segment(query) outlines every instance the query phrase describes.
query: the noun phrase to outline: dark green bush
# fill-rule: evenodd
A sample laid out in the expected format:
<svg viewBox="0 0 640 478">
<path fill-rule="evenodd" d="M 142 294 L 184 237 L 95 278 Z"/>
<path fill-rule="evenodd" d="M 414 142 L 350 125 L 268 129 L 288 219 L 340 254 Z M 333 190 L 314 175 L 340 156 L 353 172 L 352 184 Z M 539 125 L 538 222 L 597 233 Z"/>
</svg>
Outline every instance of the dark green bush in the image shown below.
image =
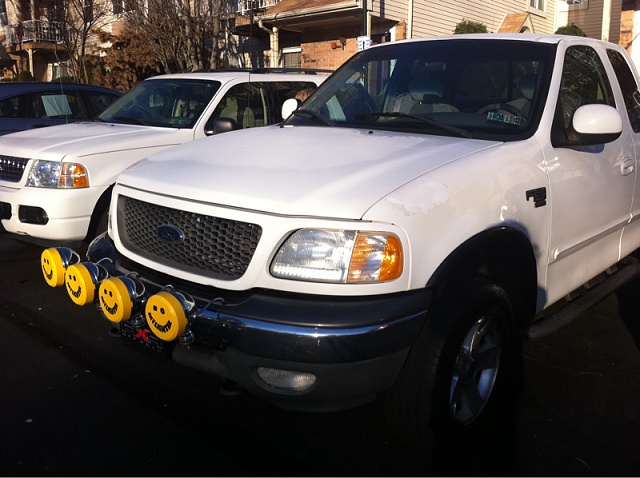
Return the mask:
<svg viewBox="0 0 640 478">
<path fill-rule="evenodd" d="M 22 71 L 16 76 L 16 81 L 36 81 L 31 73 L 32 72 L 27 71 Z"/>
<path fill-rule="evenodd" d="M 555 33 L 557 34 L 577 36 L 585 37 L 587 36 L 581 28 L 572 23 L 573 24 L 564 26 L 558 28 Z"/>
<path fill-rule="evenodd" d="M 479 22 L 464 19 L 457 24 L 453 32 L 454 34 L 477 33 L 487 33 L 487 26 Z"/>
</svg>

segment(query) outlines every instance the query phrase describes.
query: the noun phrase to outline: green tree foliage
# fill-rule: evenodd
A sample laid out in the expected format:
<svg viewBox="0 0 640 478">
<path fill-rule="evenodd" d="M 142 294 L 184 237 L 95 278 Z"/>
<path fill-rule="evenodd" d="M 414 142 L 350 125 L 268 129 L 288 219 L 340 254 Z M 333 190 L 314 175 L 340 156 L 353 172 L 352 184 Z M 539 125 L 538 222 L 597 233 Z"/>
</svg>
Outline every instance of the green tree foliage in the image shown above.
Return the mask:
<svg viewBox="0 0 640 478">
<path fill-rule="evenodd" d="M 455 34 L 478 33 L 487 33 L 487 27 L 482 23 L 470 20 L 464 19 L 457 24 L 453 32 Z"/>
<path fill-rule="evenodd" d="M 572 23 L 571 25 L 568 25 L 560 27 L 556 30 L 555 34 L 568 35 L 585 37 L 587 36 L 581 28 Z"/>
</svg>

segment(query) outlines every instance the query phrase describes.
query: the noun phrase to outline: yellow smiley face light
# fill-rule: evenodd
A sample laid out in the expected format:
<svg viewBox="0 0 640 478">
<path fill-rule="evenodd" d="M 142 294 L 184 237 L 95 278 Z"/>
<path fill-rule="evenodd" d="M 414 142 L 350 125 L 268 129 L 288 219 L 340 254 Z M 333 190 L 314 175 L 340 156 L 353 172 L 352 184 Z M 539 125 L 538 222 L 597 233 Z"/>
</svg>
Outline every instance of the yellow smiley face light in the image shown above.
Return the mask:
<svg viewBox="0 0 640 478">
<path fill-rule="evenodd" d="M 101 282 L 108 277 L 108 272 L 101 266 L 97 264 L 88 262 L 83 262 L 69 267 L 66 272 L 65 279 L 65 286 L 71 300 L 78 305 L 82 306 L 93 302 L 96 296 L 96 289 Z"/>
<path fill-rule="evenodd" d="M 125 276 L 107 278 L 100 284 L 98 293 L 100 308 L 107 319 L 115 323 L 129 320 L 136 311 L 141 309 L 141 305 L 145 290 L 144 285 L 136 279 Z"/>
<path fill-rule="evenodd" d="M 59 247 L 45 249 L 41 254 L 41 269 L 45 280 L 48 285 L 52 287 L 57 287 L 62 286 L 65 282 L 65 275 L 66 271 L 69 266 L 80 262 L 80 257 L 76 252 L 68 248 Z"/>
<path fill-rule="evenodd" d="M 188 316 L 195 306 L 195 302 L 183 294 L 174 290 L 164 290 L 148 298 L 145 308 L 145 315 L 148 325 L 153 333 L 161 339 L 168 342 L 175 340 L 184 334 L 187 328 L 188 322 Z"/>
</svg>

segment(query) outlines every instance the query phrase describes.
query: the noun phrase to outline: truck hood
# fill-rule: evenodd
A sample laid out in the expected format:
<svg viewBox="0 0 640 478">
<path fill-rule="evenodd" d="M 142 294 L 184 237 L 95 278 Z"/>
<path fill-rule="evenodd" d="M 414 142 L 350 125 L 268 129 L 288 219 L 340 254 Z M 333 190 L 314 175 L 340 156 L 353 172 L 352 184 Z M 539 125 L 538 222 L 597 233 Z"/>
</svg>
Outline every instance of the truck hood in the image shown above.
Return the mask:
<svg viewBox="0 0 640 478">
<path fill-rule="evenodd" d="M 118 151 L 173 145 L 182 143 L 193 136 L 193 132 L 189 130 L 93 122 L 84 122 L 34 129 L 2 136 L 0 140 L 0 150 L 2 154 L 10 156 L 33 158 L 57 161 L 67 157 L 81 158 L 86 156 Z"/>
<path fill-rule="evenodd" d="M 288 215 L 359 219 L 375 203 L 397 188 L 439 166 L 471 153 L 496 146 L 498 142 L 403 133 L 309 126 L 289 127 L 274 126 L 228 133 L 191 142 L 153 155 L 129 168 L 119 176 L 118 183 L 140 189 L 195 201 Z"/>
</svg>

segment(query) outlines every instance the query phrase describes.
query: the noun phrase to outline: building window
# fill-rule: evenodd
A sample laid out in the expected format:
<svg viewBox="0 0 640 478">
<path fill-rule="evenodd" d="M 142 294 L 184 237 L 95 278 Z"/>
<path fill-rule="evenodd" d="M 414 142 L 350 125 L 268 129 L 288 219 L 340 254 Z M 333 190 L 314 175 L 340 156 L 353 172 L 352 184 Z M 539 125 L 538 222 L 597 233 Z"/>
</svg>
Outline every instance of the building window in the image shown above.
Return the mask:
<svg viewBox="0 0 640 478">
<path fill-rule="evenodd" d="M 82 0 L 83 14 L 83 18 L 84 22 L 89 23 L 94 21 L 94 15 L 93 0 Z"/>
<path fill-rule="evenodd" d="M 129 0 L 112 0 L 113 10 L 113 14 L 118 15 L 116 14 L 120 14 L 134 10 L 132 8 L 131 1 Z"/>
<path fill-rule="evenodd" d="M 4 0 L 0 0 L 0 20 L 2 23 L 2 25 L 8 25 L 8 19 L 7 14 L 6 1 Z"/>
<path fill-rule="evenodd" d="M 529 5 L 531 8 L 543 11 L 545 10 L 545 0 L 529 0 Z"/>
<path fill-rule="evenodd" d="M 301 68 L 301 47 L 296 47 L 294 48 L 287 48 L 282 50 L 282 63 L 284 68 Z"/>
</svg>

